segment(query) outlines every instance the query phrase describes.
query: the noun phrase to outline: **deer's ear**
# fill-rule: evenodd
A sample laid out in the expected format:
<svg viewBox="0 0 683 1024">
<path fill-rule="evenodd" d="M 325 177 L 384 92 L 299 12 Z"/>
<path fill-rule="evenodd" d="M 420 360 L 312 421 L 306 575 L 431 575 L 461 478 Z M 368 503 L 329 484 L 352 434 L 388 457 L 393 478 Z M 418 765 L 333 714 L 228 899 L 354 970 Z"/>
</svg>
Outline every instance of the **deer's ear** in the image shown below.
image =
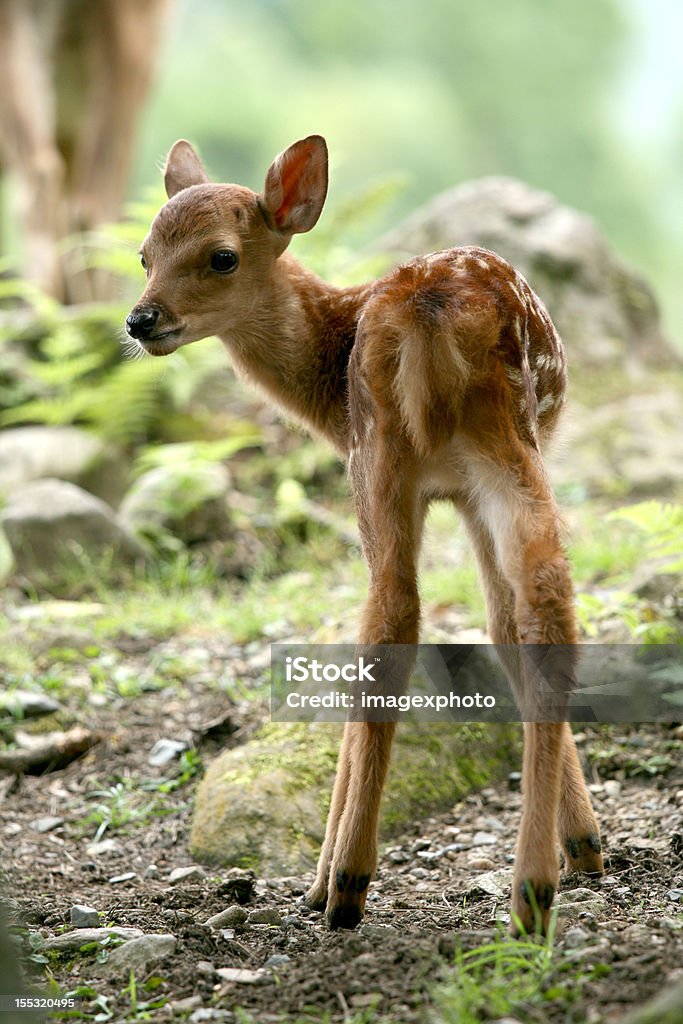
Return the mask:
<svg viewBox="0 0 683 1024">
<path fill-rule="evenodd" d="M 164 183 L 169 199 L 182 190 L 193 185 L 207 183 L 209 179 L 196 152 L 190 143 L 185 140 L 179 140 L 172 147 L 168 155 L 164 171 Z"/>
<path fill-rule="evenodd" d="M 326 196 L 328 183 L 328 158 L 326 142 L 321 136 L 313 135 L 295 143 L 277 157 L 268 171 L 264 188 L 259 198 L 259 204 L 270 229 L 285 235 L 309 231 L 316 223 L 322 210 Z"/>
</svg>

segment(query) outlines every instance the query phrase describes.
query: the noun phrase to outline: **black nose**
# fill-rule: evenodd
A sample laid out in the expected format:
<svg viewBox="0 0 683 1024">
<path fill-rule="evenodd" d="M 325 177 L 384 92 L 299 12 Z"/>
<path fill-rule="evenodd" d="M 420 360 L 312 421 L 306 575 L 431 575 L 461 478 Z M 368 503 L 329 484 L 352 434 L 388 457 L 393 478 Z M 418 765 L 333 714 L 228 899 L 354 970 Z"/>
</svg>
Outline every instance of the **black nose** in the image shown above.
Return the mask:
<svg viewBox="0 0 683 1024">
<path fill-rule="evenodd" d="M 126 320 L 126 328 L 129 335 L 135 339 L 148 339 L 153 331 L 158 319 L 159 315 L 158 311 L 148 308 L 131 311 Z"/>
</svg>

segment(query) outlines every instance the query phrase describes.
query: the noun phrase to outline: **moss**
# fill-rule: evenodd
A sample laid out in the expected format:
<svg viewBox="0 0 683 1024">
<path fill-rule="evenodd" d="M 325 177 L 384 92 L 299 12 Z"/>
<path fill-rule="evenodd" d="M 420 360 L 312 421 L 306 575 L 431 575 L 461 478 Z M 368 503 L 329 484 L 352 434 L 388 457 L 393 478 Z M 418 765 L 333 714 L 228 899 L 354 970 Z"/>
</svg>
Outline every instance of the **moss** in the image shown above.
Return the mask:
<svg viewBox="0 0 683 1024">
<path fill-rule="evenodd" d="M 204 861 L 279 873 L 298 872 L 314 865 L 324 830 L 342 731 L 338 725 L 270 724 L 259 731 L 246 746 L 225 752 L 210 767 L 198 791 L 191 843 L 193 854 Z M 465 794 L 501 776 L 517 761 L 521 731 L 518 726 L 448 725 L 421 723 L 399 728 L 386 790 L 381 823 L 381 836 L 390 837 L 426 815 L 450 807 Z"/>
</svg>

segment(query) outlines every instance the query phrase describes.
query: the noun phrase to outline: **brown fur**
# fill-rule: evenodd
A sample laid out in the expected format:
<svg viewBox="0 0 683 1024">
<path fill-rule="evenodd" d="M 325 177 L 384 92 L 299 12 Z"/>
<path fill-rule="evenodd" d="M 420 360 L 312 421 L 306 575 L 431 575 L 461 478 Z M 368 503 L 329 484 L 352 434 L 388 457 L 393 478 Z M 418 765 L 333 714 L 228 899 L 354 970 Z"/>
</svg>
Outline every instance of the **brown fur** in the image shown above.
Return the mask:
<svg viewBox="0 0 683 1024">
<path fill-rule="evenodd" d="M 500 256 L 476 247 L 454 249 L 420 258 L 364 286 L 337 290 L 314 276 L 284 252 L 293 232 L 310 229 L 320 213 L 328 184 L 324 140 L 313 136 L 280 155 L 272 166 L 260 197 L 240 186 L 207 184 L 204 170 L 188 143 L 177 143 L 169 156 L 166 178 L 170 200 L 157 217 L 143 246 L 149 284 L 131 316 L 153 311 L 159 316 L 143 347 L 158 356 L 209 334 L 220 335 L 238 371 L 262 388 L 267 397 L 327 438 L 347 461 L 370 578 L 360 645 L 416 644 L 419 633 L 418 554 L 426 510 L 433 497 L 450 499 L 463 516 L 480 566 L 492 640 L 497 644 L 525 720 L 524 805 L 516 862 L 512 909 L 524 928 L 545 927 L 558 878 L 557 830 L 571 868 L 600 873 L 599 834 L 568 725 L 539 722 L 536 650 L 520 644 L 551 644 L 542 666 L 560 711 L 573 681 L 576 628 L 571 584 L 555 505 L 540 455 L 541 443 L 553 432 L 564 398 L 567 376 L 561 343 L 545 309 L 524 280 Z M 311 905 L 325 909 L 332 927 L 352 927 L 359 920 L 377 860 L 377 822 L 395 724 L 353 720 L 346 726 L 318 874 L 308 898 Z M 240 256 L 236 272 L 223 276 L 210 269 L 211 252 L 229 248 Z M 395 687 L 407 684 L 408 667 L 403 663 L 392 678 Z"/>
<path fill-rule="evenodd" d="M 24 247 L 22 274 L 59 299 L 82 302 L 112 292 L 111 281 L 102 274 L 84 270 L 82 253 L 70 262 L 61 243 L 72 233 L 91 230 L 119 215 L 125 193 L 137 119 L 148 91 L 163 24 L 171 0 L 1 0 L 0 8 L 0 170 L 16 180 L 17 213 Z"/>
</svg>

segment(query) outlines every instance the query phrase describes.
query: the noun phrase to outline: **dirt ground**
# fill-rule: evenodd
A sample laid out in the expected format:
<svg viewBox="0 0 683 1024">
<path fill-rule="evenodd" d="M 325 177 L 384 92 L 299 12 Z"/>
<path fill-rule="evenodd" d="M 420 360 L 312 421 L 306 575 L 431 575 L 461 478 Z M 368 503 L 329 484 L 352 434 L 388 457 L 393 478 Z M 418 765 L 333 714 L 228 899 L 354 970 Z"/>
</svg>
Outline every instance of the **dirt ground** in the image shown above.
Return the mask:
<svg viewBox="0 0 683 1024">
<path fill-rule="evenodd" d="M 112 780 L 118 780 L 135 801 L 141 797 L 125 780 L 168 778 L 169 768 L 151 768 L 147 759 L 156 739 L 193 729 L 205 762 L 225 743 L 235 743 L 250 730 L 241 708 L 232 707 L 227 739 L 208 735 L 204 724 L 225 713 L 226 701 L 212 689 L 196 686 L 190 702 L 171 693 L 144 693 L 91 709 L 91 724 L 102 730 L 104 738 L 92 751 L 62 770 L 39 776 L 0 775 L 0 826 L 6 899 L 26 952 L 41 953 L 41 942 L 69 931 L 71 906 L 82 903 L 101 912 L 100 923 L 175 936 L 175 952 L 136 976 L 137 992 L 131 996 L 129 971 L 111 975 L 92 948 L 47 956 L 47 962 L 30 965 L 36 981 L 49 969 L 64 991 L 88 983 L 90 994 L 72 1020 L 280 1021 L 362 1022 L 380 1018 L 417 1024 L 434 1012 L 435 984 L 453 977 L 456 953 L 494 940 L 507 918 L 511 866 L 521 801 L 516 775 L 501 787 L 474 794 L 448 812 L 415 823 L 414 829 L 385 846 L 363 924 L 354 933 L 330 933 L 301 900 L 310 878 L 255 878 L 228 871 L 210 872 L 171 885 L 170 872 L 193 864 L 187 848 L 194 778 L 169 793 L 154 793 L 154 812 L 114 816 L 94 844 L 97 820 L 87 816 L 106 799 L 116 801 Z M 560 887 L 555 966 L 543 983 L 549 994 L 541 1006 L 531 999 L 516 1008 L 517 1021 L 620 1022 L 626 1009 L 645 1000 L 683 970 L 683 775 L 680 727 L 642 727 L 631 730 L 578 734 L 607 850 L 607 876 L 599 881 L 567 876 Z M 234 906 L 231 925 L 207 927 L 209 917 Z M 249 920 L 265 910 L 267 923 Z"/>
</svg>

